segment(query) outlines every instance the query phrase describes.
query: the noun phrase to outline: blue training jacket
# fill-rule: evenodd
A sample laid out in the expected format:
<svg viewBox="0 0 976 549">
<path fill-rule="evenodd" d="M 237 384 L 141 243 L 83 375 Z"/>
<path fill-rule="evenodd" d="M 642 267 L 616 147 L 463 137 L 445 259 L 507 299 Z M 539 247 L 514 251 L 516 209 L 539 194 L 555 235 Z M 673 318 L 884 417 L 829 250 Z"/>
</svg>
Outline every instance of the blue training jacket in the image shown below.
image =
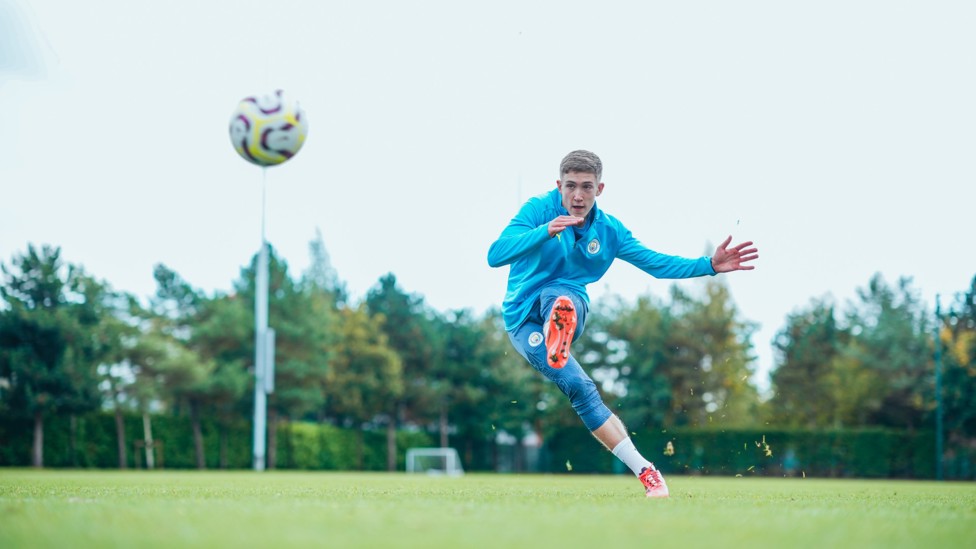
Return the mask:
<svg viewBox="0 0 976 549">
<path fill-rule="evenodd" d="M 657 278 L 675 279 L 696 277 L 715 274 L 709 256 L 693 259 L 657 253 L 641 244 L 619 220 L 599 209 L 595 203 L 591 213 L 591 221 L 579 239 L 571 227 L 553 237 L 548 236 L 548 223 L 556 217 L 570 214 L 562 205 L 560 192 L 558 188 L 528 200 L 488 250 L 488 262 L 491 267 L 511 266 L 502 311 L 506 329 L 510 331 L 522 325 L 530 315 L 544 287 L 553 283 L 572 287 L 589 303 L 585 286 L 602 278 L 616 257 L 626 261 Z"/>
</svg>

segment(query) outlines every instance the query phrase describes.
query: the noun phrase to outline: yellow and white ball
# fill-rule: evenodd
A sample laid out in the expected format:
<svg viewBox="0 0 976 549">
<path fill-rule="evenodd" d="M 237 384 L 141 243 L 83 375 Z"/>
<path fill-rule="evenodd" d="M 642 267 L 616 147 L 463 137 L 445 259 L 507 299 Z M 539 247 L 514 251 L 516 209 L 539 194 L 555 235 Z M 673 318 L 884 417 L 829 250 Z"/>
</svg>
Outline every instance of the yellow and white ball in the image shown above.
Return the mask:
<svg viewBox="0 0 976 549">
<path fill-rule="evenodd" d="M 260 166 L 273 166 L 287 161 L 297 154 L 305 142 L 308 130 L 307 117 L 298 102 L 281 90 L 276 90 L 273 94 L 248 97 L 241 100 L 231 117 L 229 128 L 230 139 L 237 153 L 247 161 Z"/>
</svg>

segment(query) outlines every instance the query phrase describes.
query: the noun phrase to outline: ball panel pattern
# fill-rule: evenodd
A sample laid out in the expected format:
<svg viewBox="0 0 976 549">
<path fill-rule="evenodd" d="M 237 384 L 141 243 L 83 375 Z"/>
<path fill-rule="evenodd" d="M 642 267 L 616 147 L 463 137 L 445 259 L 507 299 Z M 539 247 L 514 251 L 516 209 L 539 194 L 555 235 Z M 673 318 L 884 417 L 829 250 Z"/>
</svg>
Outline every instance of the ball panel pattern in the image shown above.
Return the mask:
<svg viewBox="0 0 976 549">
<path fill-rule="evenodd" d="M 302 147 L 307 136 L 308 128 L 307 118 L 299 103 L 291 98 L 281 90 L 276 90 L 274 94 L 248 97 L 241 100 L 231 117 L 229 128 L 230 139 L 235 149 L 243 159 L 260 166 L 271 166 L 283 163 L 295 156 Z"/>
</svg>

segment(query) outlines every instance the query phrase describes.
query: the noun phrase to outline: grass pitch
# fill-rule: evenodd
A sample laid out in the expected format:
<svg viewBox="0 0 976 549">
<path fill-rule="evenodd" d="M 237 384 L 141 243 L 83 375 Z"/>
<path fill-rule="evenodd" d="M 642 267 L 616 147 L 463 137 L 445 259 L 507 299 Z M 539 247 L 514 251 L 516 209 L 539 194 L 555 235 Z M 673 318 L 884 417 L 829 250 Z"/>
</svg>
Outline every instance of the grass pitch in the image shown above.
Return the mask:
<svg viewBox="0 0 976 549">
<path fill-rule="evenodd" d="M 458 478 L 397 474 L 297 472 L 112 472 L 0 470 L 0 547 L 262 547 L 313 546 L 323 547 L 526 548 L 721 547 L 967 547 L 976 539 L 976 484 L 894 481 L 858 481 L 799 479 L 667 477 L 672 496 L 669 500 L 646 500 L 638 481 L 632 476 L 533 475 L 471 474 Z"/>
</svg>

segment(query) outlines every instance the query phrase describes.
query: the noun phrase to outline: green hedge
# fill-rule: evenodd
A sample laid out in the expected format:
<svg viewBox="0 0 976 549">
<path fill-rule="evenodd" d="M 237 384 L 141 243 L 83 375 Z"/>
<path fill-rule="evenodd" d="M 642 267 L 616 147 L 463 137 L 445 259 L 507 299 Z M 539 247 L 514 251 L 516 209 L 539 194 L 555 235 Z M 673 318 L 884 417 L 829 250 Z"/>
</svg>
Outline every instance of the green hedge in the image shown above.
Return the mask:
<svg viewBox="0 0 976 549">
<path fill-rule="evenodd" d="M 879 478 L 935 478 L 935 443 L 933 432 L 911 432 L 876 429 L 822 431 L 792 430 L 725 430 L 678 429 L 634 434 L 633 438 L 640 451 L 665 473 L 733 475 L 798 476 Z M 565 472 L 569 461 L 573 471 L 591 473 L 619 472 L 616 458 L 602 449 L 585 428 L 563 430 L 547 441 L 548 471 Z M 668 441 L 672 446 L 674 455 L 666 455 Z"/>
<path fill-rule="evenodd" d="M 635 432 L 633 438 L 639 450 L 665 472 L 710 475 L 744 475 L 885 478 L 935 478 L 934 433 L 876 429 L 821 431 L 757 429 L 725 430 L 677 430 Z M 339 470 L 386 470 L 386 431 L 358 431 L 325 424 L 298 422 L 279 424 L 277 435 L 277 467 L 284 469 Z M 70 418 L 63 416 L 49 417 L 45 423 L 45 465 L 49 467 L 113 468 L 118 467 L 114 415 L 100 412 L 76 418 L 73 449 Z M 623 473 L 621 463 L 602 447 L 585 428 L 565 428 L 548 437 L 540 455 L 541 472 Z M 221 468 L 221 437 L 225 438 L 224 465 L 235 470 L 251 468 L 251 424 L 245 420 L 223 425 L 209 418 L 202 422 L 206 467 Z M 190 421 L 184 416 L 158 415 L 152 417 L 153 438 L 162 443 L 162 466 L 166 468 L 192 468 L 196 466 Z M 32 424 L 29 420 L 0 416 L 0 466 L 29 466 Z M 515 451 L 514 447 L 499 448 L 484 440 L 453 439 L 449 442 L 460 451 L 467 471 L 496 470 L 502 453 Z M 975 473 L 973 451 L 947 453 L 946 479 L 973 479 Z M 142 453 L 135 453 L 135 441 L 142 438 L 142 416 L 126 415 L 125 422 L 128 467 L 145 466 Z M 433 436 L 424 432 L 398 431 L 397 435 L 397 468 L 403 471 L 406 448 L 436 445 Z M 664 455 L 668 441 L 672 444 L 674 455 Z"/>
<path fill-rule="evenodd" d="M 374 431 L 359 432 L 324 424 L 302 423 L 283 423 L 278 426 L 277 449 L 277 467 L 282 468 L 345 470 L 357 470 L 360 451 L 364 470 L 386 470 L 386 433 Z M 118 468 L 117 445 L 114 415 L 101 413 L 82 416 L 75 419 L 74 449 L 71 443 L 71 425 L 69 417 L 57 416 L 45 419 L 44 442 L 44 464 L 48 467 Z M 212 420 L 203 420 L 201 426 L 204 444 L 205 463 L 208 468 L 219 468 L 221 464 L 221 434 L 226 442 L 224 461 L 227 468 L 246 469 L 252 466 L 252 428 L 250 422 L 242 421 L 221 425 Z M 182 416 L 154 415 L 152 419 L 153 439 L 161 444 L 161 454 L 156 454 L 157 465 L 166 468 L 195 468 L 196 464 L 191 425 L 188 419 Z M 15 418 L 0 418 L 0 466 L 29 466 L 33 428 L 31 420 Z M 128 415 L 124 417 L 128 467 L 145 466 L 144 451 L 136 452 L 137 444 L 143 437 L 142 416 Z M 403 469 L 406 448 L 431 445 L 430 437 L 423 432 L 397 432 L 398 468 Z"/>
<path fill-rule="evenodd" d="M 326 424 L 297 422 L 279 427 L 277 446 L 278 453 L 277 462 L 279 468 L 317 470 L 387 470 L 387 435 L 385 431 L 360 431 L 341 428 Z M 397 441 L 397 470 L 405 469 L 405 453 L 407 448 L 433 445 L 427 433 L 398 431 L 396 435 Z"/>
</svg>

